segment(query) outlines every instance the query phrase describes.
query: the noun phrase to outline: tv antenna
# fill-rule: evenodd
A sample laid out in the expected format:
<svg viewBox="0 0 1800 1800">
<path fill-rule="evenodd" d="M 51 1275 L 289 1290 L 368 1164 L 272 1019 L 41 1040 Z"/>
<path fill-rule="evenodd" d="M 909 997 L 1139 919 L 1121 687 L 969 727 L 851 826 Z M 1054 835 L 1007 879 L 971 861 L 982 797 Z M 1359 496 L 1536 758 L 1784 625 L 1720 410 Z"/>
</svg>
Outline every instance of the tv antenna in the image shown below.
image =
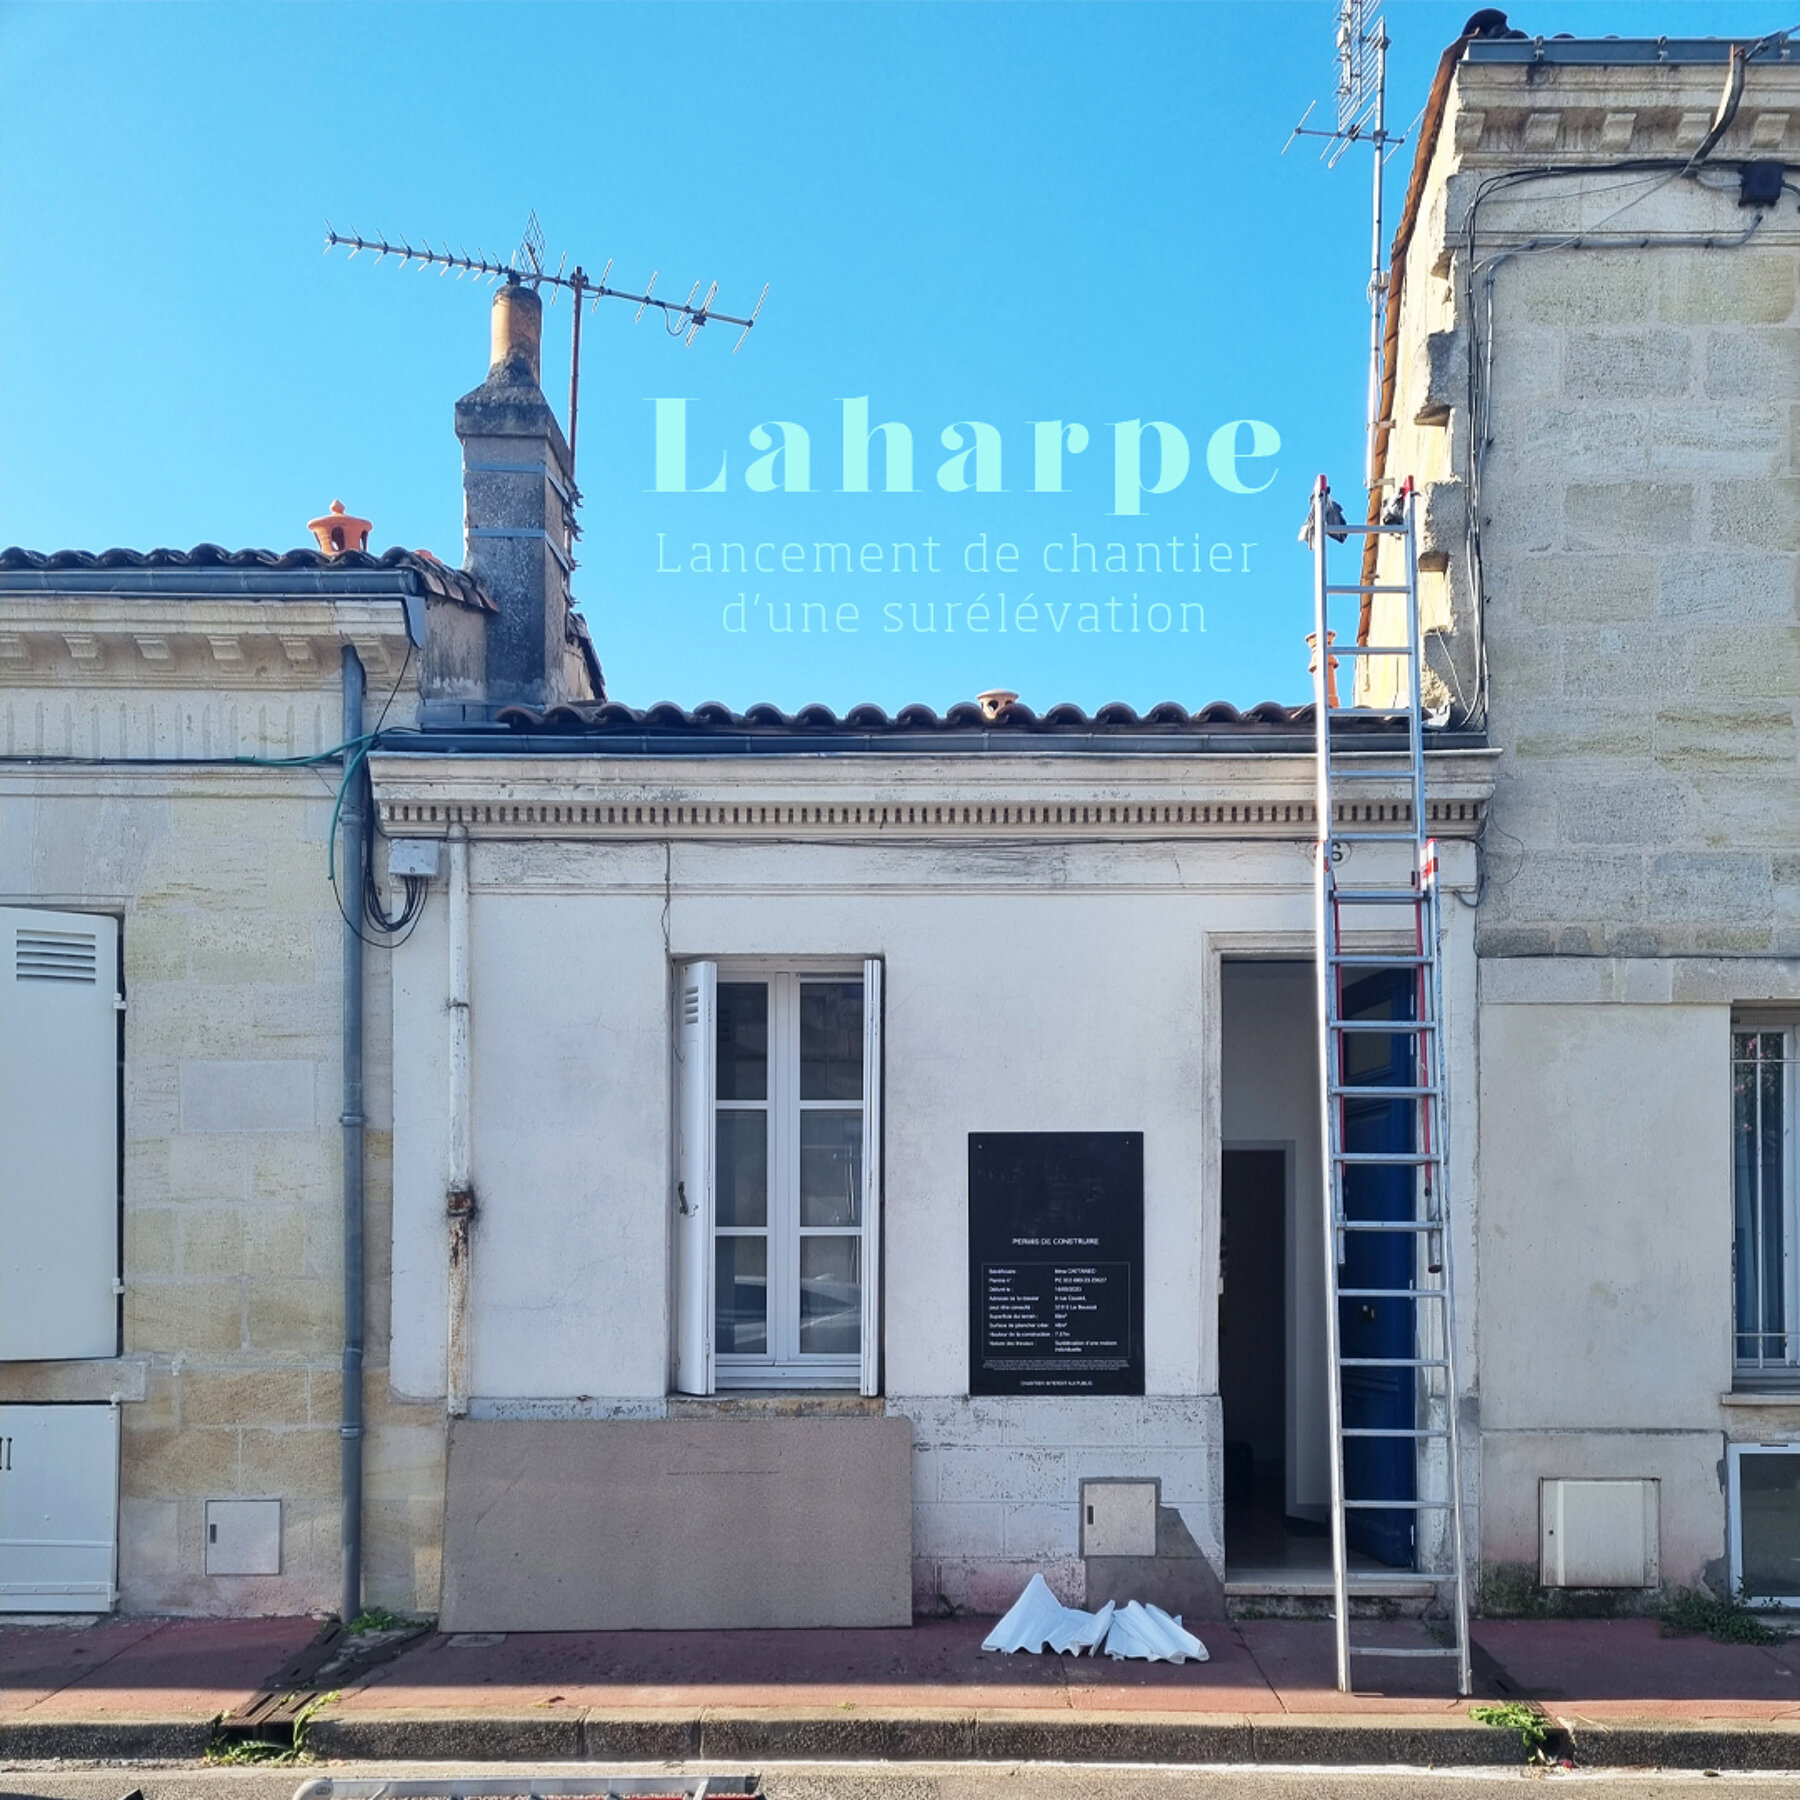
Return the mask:
<svg viewBox="0 0 1800 1800">
<path fill-rule="evenodd" d="M 545 235 L 533 208 L 518 247 L 509 261 L 489 256 L 478 246 L 473 256 L 465 249 L 415 247 L 406 239 L 366 238 L 354 232 L 339 234 L 328 222 L 325 248 L 347 247 L 351 258 L 364 251 L 373 252 L 376 263 L 393 256 L 401 268 L 415 264 L 421 272 L 436 268 L 440 278 L 451 274 L 491 286 L 501 283 L 548 289 L 550 307 L 563 290 L 572 295 L 572 343 L 567 437 L 572 478 L 577 440 L 582 318 L 604 298 L 636 303 L 635 323 L 647 309 L 660 313 L 666 331 L 691 346 L 707 325 L 728 324 L 741 328 L 732 354 L 740 350 L 757 321 L 770 289 L 766 283 L 749 317 L 727 314 L 715 306 L 720 284 L 714 280 L 701 297 L 702 282 L 695 281 L 685 302 L 654 297 L 653 291 L 660 271 L 653 271 L 641 294 L 607 285 L 613 264 L 610 258 L 597 281 L 579 263 L 570 271 L 566 252 L 553 272 L 549 269 Z"/>
<path fill-rule="evenodd" d="M 1381 425 L 1381 364 L 1386 292 L 1383 238 L 1383 179 L 1388 152 L 1406 142 L 1404 134 L 1388 134 L 1385 125 L 1385 66 L 1389 41 L 1376 0 L 1340 0 L 1335 41 L 1338 67 L 1335 129 L 1327 130 L 1307 126 L 1317 102 L 1310 104 L 1282 152 L 1301 136 L 1326 140 L 1320 158 L 1333 168 L 1355 144 L 1369 143 L 1374 151 L 1371 252 L 1368 297 L 1370 312 L 1370 347 L 1365 458 L 1365 487 L 1375 486 L 1376 442 Z"/>
</svg>

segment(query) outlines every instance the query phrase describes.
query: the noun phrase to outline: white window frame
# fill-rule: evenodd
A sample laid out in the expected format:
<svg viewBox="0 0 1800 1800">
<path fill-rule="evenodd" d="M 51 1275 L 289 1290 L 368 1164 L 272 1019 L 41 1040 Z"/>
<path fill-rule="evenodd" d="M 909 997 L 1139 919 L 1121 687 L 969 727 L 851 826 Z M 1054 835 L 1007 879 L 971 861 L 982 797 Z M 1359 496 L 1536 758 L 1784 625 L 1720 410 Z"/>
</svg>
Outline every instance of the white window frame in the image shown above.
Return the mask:
<svg viewBox="0 0 1800 1800">
<path fill-rule="evenodd" d="M 1735 1018 L 1731 1026 L 1732 1114 L 1732 1173 L 1731 1177 L 1733 1245 L 1732 1342 L 1734 1378 L 1740 1386 L 1800 1386 L 1800 1133 L 1796 1127 L 1796 1114 L 1800 1109 L 1800 1026 L 1777 1019 Z M 1781 1228 L 1783 1325 L 1779 1334 L 1767 1331 L 1759 1315 L 1754 1332 L 1745 1330 L 1746 1322 L 1738 1316 L 1739 1280 L 1737 1222 L 1737 1121 L 1736 1088 L 1741 1065 L 1737 1040 L 1744 1036 L 1781 1038 L 1783 1137 L 1777 1166 L 1783 1187 L 1776 1210 Z M 1740 1354 L 1743 1337 L 1780 1337 L 1779 1354 L 1769 1355 L 1766 1341 L 1748 1359 Z M 1759 1227 L 1768 1210 L 1762 1186 L 1764 1172 L 1759 1162 L 1753 1172 L 1758 1194 L 1752 1213 Z"/>
<path fill-rule="evenodd" d="M 1792 1609 L 1800 1606 L 1800 1595 L 1753 1595 L 1744 1593 L 1741 1467 L 1744 1457 L 1777 1454 L 1791 1457 L 1800 1456 L 1800 1442 L 1771 1442 L 1729 1443 L 1727 1461 L 1729 1522 L 1729 1556 L 1731 1595 L 1749 1606 L 1770 1609 Z"/>
<path fill-rule="evenodd" d="M 875 957 L 864 961 L 736 959 L 678 964 L 676 974 L 676 1049 L 680 1134 L 677 1146 L 675 1208 L 676 1312 L 674 1385 L 677 1392 L 703 1395 L 730 1388 L 832 1389 L 872 1396 L 880 1392 L 881 1098 L 882 962 Z M 800 992 L 806 983 L 859 980 L 863 988 L 862 1217 L 859 1230 L 862 1333 L 857 1353 L 802 1356 L 797 1347 L 799 1244 L 805 1236 L 849 1236 L 841 1229 L 799 1225 L 799 1119 L 803 1111 L 845 1109 L 848 1101 L 803 1100 L 798 1091 Z M 723 1229 L 717 1222 L 716 1113 L 741 1106 L 768 1110 L 769 1349 L 761 1355 L 719 1354 L 715 1341 L 715 1240 Z M 769 1078 L 766 1102 L 720 1102 L 717 1092 L 717 996 L 719 983 L 765 983 L 769 992 Z"/>
</svg>

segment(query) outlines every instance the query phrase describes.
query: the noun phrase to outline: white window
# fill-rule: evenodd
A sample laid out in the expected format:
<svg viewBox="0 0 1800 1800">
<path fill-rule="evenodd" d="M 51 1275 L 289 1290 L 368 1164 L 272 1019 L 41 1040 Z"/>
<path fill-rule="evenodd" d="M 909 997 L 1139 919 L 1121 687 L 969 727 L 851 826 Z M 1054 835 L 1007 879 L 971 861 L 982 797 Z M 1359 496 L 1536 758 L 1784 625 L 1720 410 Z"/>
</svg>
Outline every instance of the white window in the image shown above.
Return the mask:
<svg viewBox="0 0 1800 1800">
<path fill-rule="evenodd" d="M 117 1297 L 119 1213 L 118 1138 L 118 921 L 101 915 L 0 908 L 0 1305 L 0 1360 L 106 1359 L 118 1354 Z"/>
<path fill-rule="evenodd" d="M 1800 1233 L 1796 1210 L 1796 1028 L 1741 1028 L 1733 1030 L 1732 1096 L 1735 1313 L 1735 1360 L 1740 1376 L 1800 1381 Z"/>
<path fill-rule="evenodd" d="M 679 969 L 680 1140 L 676 1188 L 678 1284 L 676 1387 L 702 1395 L 724 1387 L 831 1387 L 878 1392 L 879 1204 L 881 964 L 873 959 L 855 969 L 773 970 L 694 962 Z"/>
</svg>

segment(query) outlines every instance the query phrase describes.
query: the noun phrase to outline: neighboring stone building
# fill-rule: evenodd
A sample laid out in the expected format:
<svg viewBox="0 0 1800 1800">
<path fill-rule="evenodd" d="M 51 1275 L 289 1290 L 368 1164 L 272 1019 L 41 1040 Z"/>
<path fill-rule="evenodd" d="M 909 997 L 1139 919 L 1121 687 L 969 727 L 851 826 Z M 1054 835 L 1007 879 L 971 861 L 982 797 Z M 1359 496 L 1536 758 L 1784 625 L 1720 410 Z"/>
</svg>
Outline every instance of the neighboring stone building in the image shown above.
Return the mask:
<svg viewBox="0 0 1800 1800">
<path fill-rule="evenodd" d="M 462 401 L 468 571 L 407 554 L 0 558 L 0 666 L 7 667 L 0 880 L 9 932 L 0 1031 L 86 926 L 119 936 L 124 993 L 122 1267 L 89 1219 L 79 1342 L 51 1353 L 0 1332 L 5 1430 L 36 1429 L 54 1406 L 121 1421 L 118 1602 L 131 1611 L 306 1610 L 368 1601 L 472 1626 L 888 1621 L 943 1604 L 996 1608 L 1038 1567 L 1072 1596 L 1122 1583 L 1190 1610 L 1318 1595 L 1325 1475 L 1308 710 L 1028 710 L 999 695 L 936 714 L 611 705 L 568 602 L 568 453 L 537 383 L 535 301 L 505 291 L 488 382 Z M 1427 602 L 1446 715 L 1427 760 L 1447 897 L 1444 978 L 1472 1514 L 1489 1605 L 1543 1604 L 1540 1529 L 1553 1510 L 1638 1549 L 1601 1583 L 1621 1605 L 1728 1572 L 1745 1535 L 1727 1483 L 1739 1478 L 1765 1547 L 1800 1533 L 1800 1274 L 1793 1049 L 1800 1010 L 1797 568 L 1800 564 L 1800 67 L 1781 45 L 1734 66 L 1723 45 L 1509 40 L 1456 45 L 1431 94 L 1395 260 L 1384 468 L 1422 488 Z M 344 1196 L 346 929 L 325 873 L 341 786 L 354 827 L 363 771 L 325 753 L 379 728 L 367 759 L 378 875 L 365 966 L 366 1440 L 342 1437 Z M 1028 1173 L 1101 1239 L 1050 1283 L 1100 1321 L 1071 1381 L 993 1351 L 995 1318 L 1033 1319 L 1036 1277 L 979 1240 Z M 343 1592 L 340 1445 L 364 1441 L 364 1562 Z M 0 1263 L 13 1272 L 43 1206 L 12 1161 L 0 1166 Z M 1363 1562 L 1359 1595 L 1424 1602 L 1430 1576 Z M 208 1555 L 256 1556 L 278 1498 L 278 1573 L 209 1575 Z M 1161 1483 L 1145 1514 L 1112 1518 L 1084 1482 Z M 91 1341 L 116 1266 L 123 1336 Z M 340 730 L 345 645 L 369 686 Z M 1739 1470 L 1730 1442 L 1795 1443 Z"/>
<path fill-rule="evenodd" d="M 1389 329 L 1386 470 L 1421 487 L 1422 563 L 1454 709 L 1484 711 L 1497 760 L 1477 923 L 1481 995 L 1477 1357 L 1482 1558 L 1488 1575 L 1537 1565 L 1540 1478 L 1635 1475 L 1660 1481 L 1663 1576 L 1728 1582 L 1727 1441 L 1783 1439 L 1800 1430 L 1800 1306 L 1793 1062 L 1800 995 L 1800 55 L 1783 40 L 1734 63 L 1725 42 L 1503 41 L 1458 46 L 1439 73 L 1397 243 Z M 1756 1083 L 1767 1091 L 1762 1125 L 1780 1147 L 1749 1159 Z M 1753 1073 L 1739 1050 L 1782 1054 Z"/>
</svg>

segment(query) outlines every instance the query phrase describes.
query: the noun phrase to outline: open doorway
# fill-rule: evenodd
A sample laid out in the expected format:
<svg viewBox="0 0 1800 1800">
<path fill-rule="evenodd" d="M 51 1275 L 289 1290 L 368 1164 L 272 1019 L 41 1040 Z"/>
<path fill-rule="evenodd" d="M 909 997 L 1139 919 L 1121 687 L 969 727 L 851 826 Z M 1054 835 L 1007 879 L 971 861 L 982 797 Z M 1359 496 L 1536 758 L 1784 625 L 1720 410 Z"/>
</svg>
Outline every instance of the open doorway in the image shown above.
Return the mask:
<svg viewBox="0 0 1800 1800">
<path fill-rule="evenodd" d="M 1226 1578 L 1238 1591 L 1314 1592 L 1319 1580 L 1329 1584 L 1329 1433 L 1315 977 L 1310 961 L 1226 961 L 1221 968 L 1222 1109 L 1219 1376 L 1224 1441 Z M 1393 1496 L 1401 1507 L 1362 1512 L 1349 1539 L 1349 1564 L 1368 1592 L 1409 1590 L 1368 1586 L 1375 1578 L 1398 1577 L 1412 1564 L 1411 1514 L 1402 1509 L 1413 1491 L 1410 1445 L 1391 1439 L 1359 1441 L 1347 1477 L 1355 1494 Z M 1346 1379 L 1346 1423 L 1356 1427 L 1409 1423 L 1410 1391 L 1384 1369 L 1361 1369 Z M 1348 1356 L 1396 1356 L 1389 1339 L 1405 1325 L 1404 1302 L 1346 1298 L 1339 1315 Z M 1412 1128 L 1405 1101 L 1370 1101 L 1346 1121 L 1355 1148 L 1376 1148 Z M 1398 1236 L 1358 1255 L 1386 1259 L 1346 1270 L 1350 1289 L 1402 1289 L 1412 1282 L 1407 1267 L 1388 1264 L 1411 1249 Z M 1402 1086 L 1396 1048 L 1408 1040 L 1371 1032 L 1359 1038 L 1358 1084 Z M 1411 1016 L 1384 976 L 1345 993 L 1346 1013 L 1371 1018 Z M 1351 1213 L 1385 1218 L 1404 1201 L 1364 1171 L 1344 1195 Z"/>
<path fill-rule="evenodd" d="M 1224 1472 L 1228 1557 L 1259 1566 L 1289 1562 L 1286 1543 L 1288 1271 L 1287 1243 L 1293 1146 L 1282 1144 L 1226 1147 L 1222 1154 L 1219 1326 L 1219 1378 L 1224 1424 Z"/>
</svg>

